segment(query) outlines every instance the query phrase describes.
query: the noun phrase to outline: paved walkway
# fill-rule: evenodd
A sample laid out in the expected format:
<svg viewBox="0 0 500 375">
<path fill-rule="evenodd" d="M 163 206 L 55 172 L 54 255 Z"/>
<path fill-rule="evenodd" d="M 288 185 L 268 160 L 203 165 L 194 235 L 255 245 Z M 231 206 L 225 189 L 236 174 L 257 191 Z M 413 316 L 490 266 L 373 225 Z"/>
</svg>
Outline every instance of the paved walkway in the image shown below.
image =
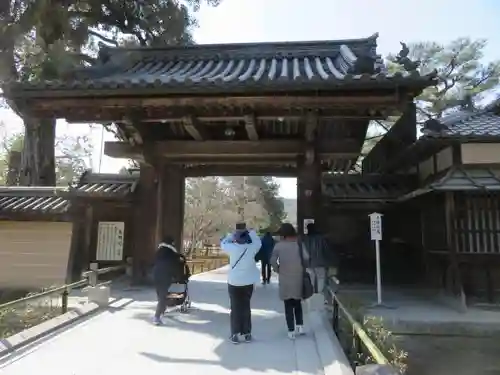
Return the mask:
<svg viewBox="0 0 500 375">
<path fill-rule="evenodd" d="M 194 304 L 189 314 L 172 311 L 165 320 L 165 326 L 157 327 L 150 324 L 155 305 L 155 293 L 151 290 L 123 292 L 123 299 L 105 311 L 55 336 L 0 362 L 0 375 L 30 375 L 41 372 L 53 375 L 92 375 L 126 374 L 163 375 L 167 374 L 198 375 L 225 375 L 235 371 L 239 374 L 325 374 L 320 358 L 321 347 L 318 352 L 317 337 L 311 333 L 294 341 L 287 339 L 281 302 L 277 299 L 277 285 L 258 286 L 252 299 L 255 342 L 235 346 L 228 342 L 228 303 L 225 268 L 193 277 L 189 287 Z M 328 375 L 343 373 L 326 371 Z"/>
</svg>

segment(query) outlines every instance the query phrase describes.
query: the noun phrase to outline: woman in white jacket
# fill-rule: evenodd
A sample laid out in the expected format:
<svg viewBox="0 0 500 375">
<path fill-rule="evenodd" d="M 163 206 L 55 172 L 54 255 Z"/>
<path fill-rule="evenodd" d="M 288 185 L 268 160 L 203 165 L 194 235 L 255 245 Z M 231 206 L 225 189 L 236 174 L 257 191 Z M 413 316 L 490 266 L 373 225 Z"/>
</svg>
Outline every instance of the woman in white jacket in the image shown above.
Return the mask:
<svg viewBox="0 0 500 375">
<path fill-rule="evenodd" d="M 221 241 L 221 249 L 229 255 L 229 263 L 228 287 L 230 302 L 230 318 L 231 334 L 230 339 L 232 343 L 236 344 L 240 343 L 239 336 L 242 335 L 245 342 L 250 342 L 252 338 L 251 332 L 252 328 L 251 321 L 251 298 L 253 293 L 254 285 L 260 281 L 260 274 L 255 261 L 255 256 L 260 249 L 261 245 L 261 240 L 254 230 L 247 231 L 244 224 L 238 224 L 234 233 L 229 235 Z"/>
</svg>

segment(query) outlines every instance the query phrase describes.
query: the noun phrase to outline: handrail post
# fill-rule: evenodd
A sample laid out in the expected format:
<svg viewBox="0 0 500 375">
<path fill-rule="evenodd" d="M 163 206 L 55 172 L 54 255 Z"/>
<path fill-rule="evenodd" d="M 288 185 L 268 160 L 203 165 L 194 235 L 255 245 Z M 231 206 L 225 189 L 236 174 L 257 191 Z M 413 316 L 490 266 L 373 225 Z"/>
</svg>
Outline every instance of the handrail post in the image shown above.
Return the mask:
<svg viewBox="0 0 500 375">
<path fill-rule="evenodd" d="M 98 283 L 98 263 L 91 263 L 90 266 L 90 271 L 92 271 L 90 275 L 89 276 L 89 282 L 90 286 L 95 287 Z"/>
<path fill-rule="evenodd" d="M 333 329 L 336 335 L 338 336 L 339 332 L 339 309 L 338 302 L 335 295 L 334 297 L 333 295 L 333 319 L 332 321 Z"/>
<path fill-rule="evenodd" d="M 69 291 L 67 287 L 63 292 L 62 295 L 62 302 L 61 304 L 62 314 L 65 314 L 68 310 L 68 305 Z"/>
</svg>

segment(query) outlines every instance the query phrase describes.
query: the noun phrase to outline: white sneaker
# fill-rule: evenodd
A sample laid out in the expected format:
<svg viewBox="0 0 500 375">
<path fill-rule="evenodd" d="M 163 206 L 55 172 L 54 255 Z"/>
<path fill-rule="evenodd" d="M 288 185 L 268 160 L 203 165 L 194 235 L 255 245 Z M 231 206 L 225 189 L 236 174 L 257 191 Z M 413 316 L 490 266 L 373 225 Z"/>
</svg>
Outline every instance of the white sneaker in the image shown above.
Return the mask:
<svg viewBox="0 0 500 375">
<path fill-rule="evenodd" d="M 305 334 L 304 327 L 301 325 L 297 325 L 296 328 L 296 334 L 300 336 Z"/>
<path fill-rule="evenodd" d="M 294 340 L 295 338 L 295 332 L 293 331 L 289 331 L 288 333 L 288 337 L 290 340 Z"/>
</svg>

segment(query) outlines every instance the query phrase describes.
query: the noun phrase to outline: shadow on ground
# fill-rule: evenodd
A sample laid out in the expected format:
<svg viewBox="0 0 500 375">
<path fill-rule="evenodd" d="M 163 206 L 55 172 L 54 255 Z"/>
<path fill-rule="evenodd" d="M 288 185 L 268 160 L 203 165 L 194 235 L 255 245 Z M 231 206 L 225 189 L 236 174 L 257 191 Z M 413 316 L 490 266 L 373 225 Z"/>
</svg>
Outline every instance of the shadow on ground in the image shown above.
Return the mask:
<svg viewBox="0 0 500 375">
<path fill-rule="evenodd" d="M 165 329 L 168 335 L 175 335 L 176 331 L 187 331 L 200 335 L 207 335 L 217 339 L 213 352 L 217 358 L 176 358 L 151 352 L 139 352 L 140 355 L 159 363 L 206 365 L 220 366 L 228 370 L 235 370 L 248 369 L 260 372 L 272 370 L 282 373 L 293 373 L 296 369 L 295 349 L 293 343 L 287 339 L 284 320 L 281 309 L 281 302 L 278 298 L 276 286 L 256 287 L 252 300 L 252 319 L 255 341 L 250 344 L 241 344 L 236 346 L 227 340 L 229 333 L 229 322 L 227 284 L 200 280 L 192 280 L 189 285 L 193 306 L 187 315 L 175 310 L 169 313 L 164 318 L 165 326 L 157 329 Z M 147 306 L 141 303 L 140 311 L 134 312 L 133 318 L 150 322 L 156 306 L 151 303 Z M 154 290 L 144 290 L 141 297 L 135 301 L 151 302 L 154 295 Z"/>
</svg>

